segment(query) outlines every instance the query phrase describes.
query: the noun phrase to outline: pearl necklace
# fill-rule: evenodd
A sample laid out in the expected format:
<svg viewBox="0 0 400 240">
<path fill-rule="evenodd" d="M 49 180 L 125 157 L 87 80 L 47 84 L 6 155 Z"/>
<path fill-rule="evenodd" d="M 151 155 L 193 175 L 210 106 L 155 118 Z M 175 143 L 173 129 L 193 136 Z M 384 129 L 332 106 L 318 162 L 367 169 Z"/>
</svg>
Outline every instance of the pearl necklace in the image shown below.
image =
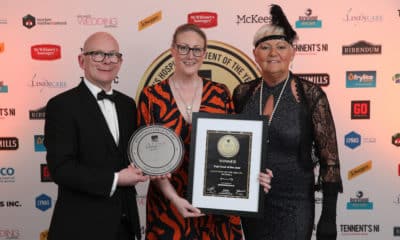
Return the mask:
<svg viewBox="0 0 400 240">
<path fill-rule="evenodd" d="M 274 115 L 277 108 L 279 104 L 283 93 L 289 79 L 290 75 L 289 73 L 281 90 L 276 103 L 274 107 L 270 117 L 268 121 L 268 127 L 270 126 Z M 263 114 L 262 107 L 262 101 L 263 89 L 264 79 L 260 79 L 262 80 L 261 85 L 260 91 L 259 108 L 259 115 L 261 115 Z"/>
<path fill-rule="evenodd" d="M 199 82 L 198 80 L 196 84 L 194 87 L 195 92 L 191 100 L 191 103 L 189 104 L 186 103 L 179 90 L 180 88 L 181 87 L 177 87 L 175 80 L 173 80 L 171 79 L 173 83 L 173 85 L 176 91 L 177 92 L 180 99 L 184 105 L 185 107 L 186 113 L 188 118 L 188 122 L 191 122 L 191 118 L 193 110 L 193 107 L 194 101 L 197 95 Z"/>
</svg>

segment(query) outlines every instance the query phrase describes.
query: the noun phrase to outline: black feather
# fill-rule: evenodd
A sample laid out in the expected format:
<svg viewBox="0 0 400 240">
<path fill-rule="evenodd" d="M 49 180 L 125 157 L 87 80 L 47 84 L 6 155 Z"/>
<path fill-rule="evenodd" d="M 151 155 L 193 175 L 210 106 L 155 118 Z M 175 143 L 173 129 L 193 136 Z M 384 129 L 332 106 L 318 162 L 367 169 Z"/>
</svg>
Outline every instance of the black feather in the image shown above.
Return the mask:
<svg viewBox="0 0 400 240">
<path fill-rule="evenodd" d="M 279 5 L 272 4 L 270 9 L 270 13 L 272 17 L 272 24 L 280 27 L 284 29 L 285 34 L 289 41 L 292 42 L 296 38 L 297 34 L 292 27 L 288 20 L 286 16 Z"/>
</svg>

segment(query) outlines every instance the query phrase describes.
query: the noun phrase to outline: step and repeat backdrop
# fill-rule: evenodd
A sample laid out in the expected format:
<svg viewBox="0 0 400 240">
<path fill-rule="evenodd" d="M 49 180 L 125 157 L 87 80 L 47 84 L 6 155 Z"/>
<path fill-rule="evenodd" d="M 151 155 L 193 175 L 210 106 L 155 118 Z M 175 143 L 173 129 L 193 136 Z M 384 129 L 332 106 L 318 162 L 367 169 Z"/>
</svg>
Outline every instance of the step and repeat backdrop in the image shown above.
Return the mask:
<svg viewBox="0 0 400 240">
<path fill-rule="evenodd" d="M 22 1 L 2 0 L 0 12 L 0 239 L 45 239 L 51 216 L 57 196 L 57 189 L 49 174 L 45 160 L 46 150 L 43 144 L 45 106 L 49 98 L 78 84 L 82 75 L 77 56 L 87 36 L 97 31 L 111 32 L 119 41 L 124 60 L 115 88 L 135 98 L 144 86 L 161 81 L 171 75 L 174 66 L 169 51 L 173 31 L 179 25 L 190 21 L 203 27 L 210 41 L 207 55 L 201 71 L 213 80 L 225 83 L 231 90 L 238 84 L 259 76 L 259 71 L 253 60 L 252 41 L 254 33 L 261 25 L 270 22 L 269 3 L 280 4 L 300 37 L 296 45 L 297 54 L 293 63 L 292 71 L 323 87 L 329 98 L 336 125 L 341 164 L 341 172 L 344 183 L 344 193 L 339 196 L 337 225 L 339 239 L 400 239 L 400 109 L 398 105 L 400 94 L 399 34 L 400 24 L 400 4 L 399 0 L 295 1 L 275 1 L 253 0 L 249 1 L 207 0 L 203 1 L 185 0 L 157 1 L 94 1 Z M 138 203 L 144 230 L 146 192 L 148 183 L 138 185 Z M 321 195 L 316 193 L 317 220 L 319 216 Z"/>
</svg>

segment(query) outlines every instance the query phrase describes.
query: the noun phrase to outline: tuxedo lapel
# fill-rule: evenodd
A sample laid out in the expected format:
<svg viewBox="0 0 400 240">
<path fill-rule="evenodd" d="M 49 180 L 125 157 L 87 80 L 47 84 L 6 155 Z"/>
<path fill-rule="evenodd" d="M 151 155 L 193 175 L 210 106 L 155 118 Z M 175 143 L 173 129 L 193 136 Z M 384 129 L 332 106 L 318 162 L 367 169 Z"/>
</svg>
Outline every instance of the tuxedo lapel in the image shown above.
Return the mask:
<svg viewBox="0 0 400 240">
<path fill-rule="evenodd" d="M 88 119 L 93 119 L 92 123 L 93 125 L 97 125 L 96 129 L 98 129 L 104 134 L 100 134 L 107 137 L 109 143 L 116 147 L 116 144 L 107 124 L 106 120 L 96 100 L 90 91 L 86 86 L 83 81 L 82 81 L 78 87 L 79 92 L 80 102 L 81 103 L 86 115 Z"/>
</svg>

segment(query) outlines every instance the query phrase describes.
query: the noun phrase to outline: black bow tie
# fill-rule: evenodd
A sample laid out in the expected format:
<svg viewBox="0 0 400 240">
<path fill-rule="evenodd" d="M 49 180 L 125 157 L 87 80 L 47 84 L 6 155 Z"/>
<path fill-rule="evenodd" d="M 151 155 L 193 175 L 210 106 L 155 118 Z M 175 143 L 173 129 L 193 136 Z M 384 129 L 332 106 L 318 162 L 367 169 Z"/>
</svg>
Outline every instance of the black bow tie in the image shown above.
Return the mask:
<svg viewBox="0 0 400 240">
<path fill-rule="evenodd" d="M 105 91 L 102 91 L 98 93 L 97 96 L 97 100 L 100 100 L 107 99 L 113 102 L 115 102 L 115 97 L 116 97 L 114 93 L 112 94 L 106 94 Z"/>
</svg>

